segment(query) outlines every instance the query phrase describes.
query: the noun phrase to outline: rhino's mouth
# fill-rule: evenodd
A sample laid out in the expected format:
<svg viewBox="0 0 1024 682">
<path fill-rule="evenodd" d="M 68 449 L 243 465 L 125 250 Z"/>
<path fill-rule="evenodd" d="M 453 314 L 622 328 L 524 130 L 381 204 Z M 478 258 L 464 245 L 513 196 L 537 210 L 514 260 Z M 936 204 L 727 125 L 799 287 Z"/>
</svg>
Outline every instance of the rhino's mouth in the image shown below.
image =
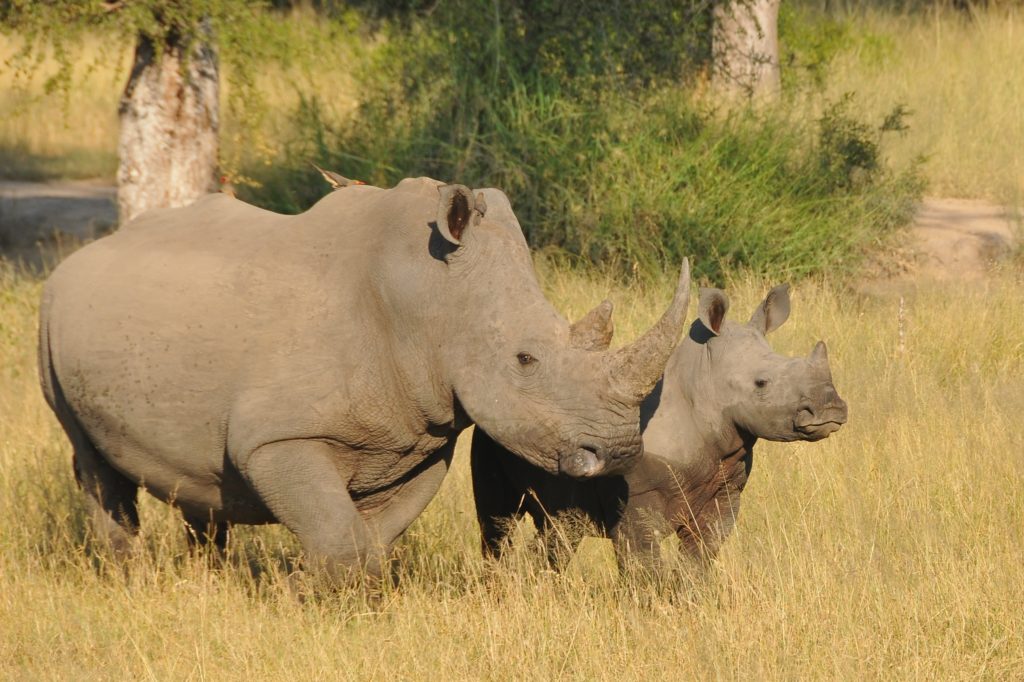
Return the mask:
<svg viewBox="0 0 1024 682">
<path fill-rule="evenodd" d="M 822 422 L 795 425 L 795 430 L 803 436 L 805 440 L 812 441 L 817 441 L 826 438 L 840 428 L 844 422 L 838 421 L 824 421 Z"/>
<path fill-rule="evenodd" d="M 587 447 L 580 447 L 576 451 L 559 458 L 559 471 L 563 474 L 575 478 L 589 478 L 597 475 L 605 469 L 606 463 L 604 459 L 600 458 L 594 449 Z"/>
</svg>

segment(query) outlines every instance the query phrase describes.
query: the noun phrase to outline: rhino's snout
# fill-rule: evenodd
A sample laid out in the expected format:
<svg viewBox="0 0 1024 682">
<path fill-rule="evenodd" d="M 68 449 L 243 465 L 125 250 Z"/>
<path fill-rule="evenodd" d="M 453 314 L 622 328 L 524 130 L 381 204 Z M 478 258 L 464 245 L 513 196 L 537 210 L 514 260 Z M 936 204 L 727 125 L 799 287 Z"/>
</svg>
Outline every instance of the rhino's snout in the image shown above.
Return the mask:
<svg viewBox="0 0 1024 682">
<path fill-rule="evenodd" d="M 809 403 L 802 405 L 799 411 L 794 425 L 796 430 L 808 440 L 814 441 L 824 439 L 836 431 L 847 422 L 848 410 L 846 402 L 842 400 L 833 387 L 829 386 L 826 390 L 819 407 Z"/>
<path fill-rule="evenodd" d="M 595 450 L 585 447 L 580 447 L 574 452 L 560 458 L 559 463 L 559 471 L 563 474 L 576 478 L 587 478 L 595 476 L 602 472 L 606 466 L 606 459 L 599 457 Z"/>
<path fill-rule="evenodd" d="M 590 443 L 582 443 L 578 445 L 576 450 L 562 455 L 558 463 L 560 473 L 574 478 L 589 478 L 601 475 L 608 475 L 621 472 L 634 463 L 643 451 L 641 443 L 638 438 L 636 443 L 614 447 L 603 447 Z"/>
</svg>

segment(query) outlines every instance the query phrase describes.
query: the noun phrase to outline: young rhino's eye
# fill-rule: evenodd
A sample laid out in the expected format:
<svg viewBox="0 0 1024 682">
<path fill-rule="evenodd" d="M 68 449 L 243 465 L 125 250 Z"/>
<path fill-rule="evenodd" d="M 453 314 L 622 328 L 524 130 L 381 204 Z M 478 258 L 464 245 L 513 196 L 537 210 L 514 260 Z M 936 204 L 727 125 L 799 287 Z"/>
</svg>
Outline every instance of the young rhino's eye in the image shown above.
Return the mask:
<svg viewBox="0 0 1024 682">
<path fill-rule="evenodd" d="M 522 352 L 517 354 L 517 359 L 520 364 L 521 365 L 525 366 L 536 362 L 536 358 L 535 358 L 529 353 Z"/>
<path fill-rule="evenodd" d="M 755 386 L 760 389 L 761 389 L 765 388 L 768 384 L 770 382 L 766 379 L 761 378 L 763 379 L 759 379 L 755 380 Z"/>
</svg>

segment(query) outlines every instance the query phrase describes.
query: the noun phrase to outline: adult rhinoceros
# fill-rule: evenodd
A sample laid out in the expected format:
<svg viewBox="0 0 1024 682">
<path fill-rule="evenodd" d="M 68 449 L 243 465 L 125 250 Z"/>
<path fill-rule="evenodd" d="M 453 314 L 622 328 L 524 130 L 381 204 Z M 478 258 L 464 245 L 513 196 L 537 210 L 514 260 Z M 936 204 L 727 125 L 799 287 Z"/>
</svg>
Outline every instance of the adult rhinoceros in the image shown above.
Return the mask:
<svg viewBox="0 0 1024 682">
<path fill-rule="evenodd" d="M 457 434 L 472 422 L 482 424 L 501 446 L 549 472 L 585 477 L 612 472 L 640 455 L 639 403 L 655 384 L 684 326 L 689 274 L 685 267 L 675 298 L 660 322 L 633 346 L 610 354 L 577 349 L 579 335 L 543 298 L 520 227 L 504 193 L 410 178 L 389 190 L 364 185 L 333 193 L 299 216 L 276 215 L 220 194 L 208 196 L 185 208 L 151 211 L 66 259 L 46 282 L 41 310 L 40 369 L 44 393 L 73 444 L 76 477 L 90 497 L 95 528 L 122 552 L 138 528 L 137 487 L 181 508 L 187 522 L 223 543 L 228 522 L 250 524 L 281 522 L 298 536 L 307 555 L 335 576 L 356 565 L 377 573 L 392 544 L 433 497 L 449 465 Z"/>
<path fill-rule="evenodd" d="M 701 290 L 699 316 L 667 364 L 664 377 L 641 407 L 645 453 L 639 464 L 624 474 L 586 482 L 560 479 L 511 456 L 479 426 L 474 431 L 471 455 L 474 493 L 485 555 L 499 556 L 508 527 L 507 518 L 529 513 L 541 532 L 546 532 L 551 518 L 567 511 L 581 513 L 622 547 L 635 548 L 647 562 L 658 557 L 657 535 L 663 530 L 677 533 L 683 550 L 697 558 L 712 558 L 730 531 L 738 513 L 740 496 L 751 469 L 754 445 L 759 438 L 776 441 L 821 440 L 845 424 L 848 410 L 833 385 L 825 344 L 820 340 L 808 358 L 788 358 L 773 352 L 764 336 L 787 320 L 790 308 L 787 285 L 774 288 L 744 325 L 725 320 L 729 299 L 718 289 Z M 591 332 L 592 345 L 607 347 L 611 329 L 604 335 Z M 600 323 L 591 321 L 591 329 L 600 328 Z"/>
</svg>

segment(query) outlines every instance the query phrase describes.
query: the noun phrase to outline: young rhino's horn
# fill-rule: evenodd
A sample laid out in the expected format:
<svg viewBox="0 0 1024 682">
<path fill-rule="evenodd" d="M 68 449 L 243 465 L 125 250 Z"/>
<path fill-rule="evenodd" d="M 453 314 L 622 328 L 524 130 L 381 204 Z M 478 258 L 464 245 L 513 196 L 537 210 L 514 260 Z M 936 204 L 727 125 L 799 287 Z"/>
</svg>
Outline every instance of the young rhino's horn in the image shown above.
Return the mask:
<svg viewBox="0 0 1024 682">
<path fill-rule="evenodd" d="M 630 345 L 615 351 L 612 355 L 612 372 L 611 381 L 613 392 L 626 403 L 639 404 L 648 395 L 662 375 L 667 362 L 678 342 L 684 328 L 690 296 L 690 271 L 688 259 L 684 259 L 677 288 L 671 304 L 658 322 L 640 338 Z"/>
<path fill-rule="evenodd" d="M 828 356 L 826 344 L 823 341 L 819 340 L 816 344 L 810 355 L 809 359 L 812 363 L 828 365 Z"/>
</svg>

